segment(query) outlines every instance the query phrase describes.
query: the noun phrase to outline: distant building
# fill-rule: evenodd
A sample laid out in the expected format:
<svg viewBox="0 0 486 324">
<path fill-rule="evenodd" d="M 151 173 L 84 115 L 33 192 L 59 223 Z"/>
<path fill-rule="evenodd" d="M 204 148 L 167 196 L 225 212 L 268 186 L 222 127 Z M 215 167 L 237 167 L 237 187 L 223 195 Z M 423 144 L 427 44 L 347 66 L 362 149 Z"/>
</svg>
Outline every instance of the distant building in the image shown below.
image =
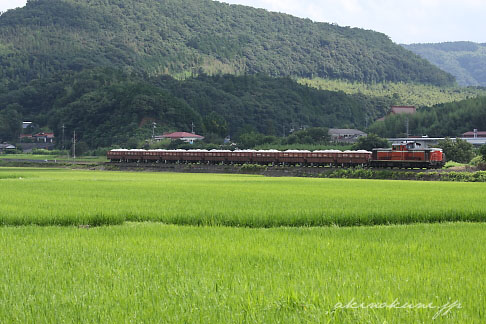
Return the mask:
<svg viewBox="0 0 486 324">
<path fill-rule="evenodd" d="M 476 129 L 474 129 L 471 133 L 471 131 L 464 133 L 463 133 L 462 137 L 465 138 L 486 138 L 486 131 L 479 131 Z"/>
<path fill-rule="evenodd" d="M 391 106 L 391 108 L 388 114 L 387 115 L 383 117 L 378 119 L 377 121 L 382 121 L 387 117 L 391 115 L 413 114 L 416 113 L 417 109 L 415 106 L 414 106 Z"/>
<path fill-rule="evenodd" d="M 8 150 L 15 150 L 16 147 L 14 145 L 6 143 L 2 143 L 1 145 L 0 143 L 0 153 L 3 153 Z"/>
<path fill-rule="evenodd" d="M 416 113 L 416 107 L 414 106 L 392 106 L 390 112 L 391 115 L 404 114 L 412 114 Z"/>
<path fill-rule="evenodd" d="M 32 126 L 32 122 L 26 121 L 25 120 L 22 124 L 22 128 L 25 129 L 31 126 Z"/>
<path fill-rule="evenodd" d="M 414 137 L 392 138 L 388 138 L 387 140 L 392 143 L 398 143 L 415 142 L 423 146 L 421 148 L 426 148 L 437 147 L 439 141 L 444 140 L 444 137 L 430 138 L 426 136 L 421 137 Z M 467 137 L 463 136 L 463 137 L 458 139 L 463 140 L 473 145 L 479 146 L 486 144 L 486 136 L 482 137 L 478 136 L 479 137 Z M 451 137 L 451 141 L 456 141 L 456 138 Z"/>
<path fill-rule="evenodd" d="M 358 138 L 363 136 L 367 136 L 367 134 L 359 130 L 355 129 L 338 129 L 332 128 L 330 129 L 329 130 L 329 134 L 331 138 L 332 141 L 336 142 L 351 143 L 356 142 Z"/>
<path fill-rule="evenodd" d="M 33 140 L 33 135 L 31 134 L 20 134 L 19 138 L 21 142 L 27 140 L 29 142 Z"/>
<path fill-rule="evenodd" d="M 163 139 L 180 140 L 181 140 L 188 143 L 193 144 L 194 142 L 195 141 L 204 139 L 204 137 L 200 135 L 195 134 L 186 132 L 175 132 L 171 133 L 167 133 L 162 135 L 156 136 L 155 136 L 154 140 L 159 141 Z"/>
<path fill-rule="evenodd" d="M 41 132 L 43 133 L 39 133 L 32 135 L 32 138 L 36 140 L 38 142 L 49 143 L 53 143 L 55 136 L 54 138 L 54 133 L 47 133 Z"/>
</svg>

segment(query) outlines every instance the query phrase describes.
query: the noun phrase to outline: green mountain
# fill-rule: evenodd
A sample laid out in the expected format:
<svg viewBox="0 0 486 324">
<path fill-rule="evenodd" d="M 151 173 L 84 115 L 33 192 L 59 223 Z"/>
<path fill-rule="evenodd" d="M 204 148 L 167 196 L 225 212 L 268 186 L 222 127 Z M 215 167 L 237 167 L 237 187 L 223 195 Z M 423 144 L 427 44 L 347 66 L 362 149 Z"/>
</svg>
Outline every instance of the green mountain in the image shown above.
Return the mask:
<svg viewBox="0 0 486 324">
<path fill-rule="evenodd" d="M 273 76 L 321 77 L 370 83 L 383 81 L 410 82 L 439 85 L 448 85 L 454 83 L 454 78 L 416 55 L 394 43 L 384 34 L 355 28 L 341 27 L 332 24 L 318 23 L 284 14 L 237 5 L 231 5 L 207 0 L 30 0 L 24 8 L 8 11 L 0 16 L 0 79 L 5 90 L 16 84 L 51 75 L 55 72 L 69 70 L 74 71 L 101 66 L 111 67 L 152 76 L 167 74 L 180 78 L 197 75 L 201 72 L 212 75 L 221 73 L 242 74 L 262 73 Z"/>
<path fill-rule="evenodd" d="M 486 43 L 481 44 L 470 42 L 445 42 L 447 43 L 429 44 L 421 44 L 401 45 L 405 48 L 415 53 L 428 60 L 443 70 L 448 72 L 456 77 L 457 82 L 461 85 L 468 86 L 486 86 Z"/>
</svg>

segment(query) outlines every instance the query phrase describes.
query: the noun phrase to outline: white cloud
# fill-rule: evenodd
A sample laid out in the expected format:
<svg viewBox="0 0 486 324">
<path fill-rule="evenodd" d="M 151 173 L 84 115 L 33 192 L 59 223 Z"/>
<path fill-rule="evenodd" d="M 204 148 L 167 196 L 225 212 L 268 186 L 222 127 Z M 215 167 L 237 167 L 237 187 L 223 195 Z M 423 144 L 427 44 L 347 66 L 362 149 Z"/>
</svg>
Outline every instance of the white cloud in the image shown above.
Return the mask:
<svg viewBox="0 0 486 324">
<path fill-rule="evenodd" d="M 0 10 L 1 12 L 5 12 L 6 10 L 25 6 L 25 5 L 27 1 L 25 0 L 0 0 Z"/>
</svg>

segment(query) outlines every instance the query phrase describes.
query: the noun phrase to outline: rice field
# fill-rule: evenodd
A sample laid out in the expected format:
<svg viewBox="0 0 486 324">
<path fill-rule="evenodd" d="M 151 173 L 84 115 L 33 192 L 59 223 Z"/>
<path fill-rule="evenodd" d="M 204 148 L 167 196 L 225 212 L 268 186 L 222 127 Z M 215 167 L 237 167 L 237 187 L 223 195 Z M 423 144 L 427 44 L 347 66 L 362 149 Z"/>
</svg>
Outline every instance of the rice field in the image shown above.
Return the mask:
<svg viewBox="0 0 486 324">
<path fill-rule="evenodd" d="M 132 172 L 112 172 L 58 169 L 0 168 L 0 323 L 379 323 L 484 323 L 486 319 L 486 205 L 486 183 L 473 183 L 297 178 L 269 178 L 251 175 L 191 174 Z"/>
<path fill-rule="evenodd" d="M 336 323 L 484 323 L 486 300 L 485 278 L 486 274 L 486 224 L 468 223 L 362 227 L 280 228 L 264 229 L 178 226 L 155 223 L 128 223 L 121 226 L 108 226 L 91 228 L 22 226 L 0 228 L 0 323 Z M 388 307 L 376 308 L 384 302 Z M 414 308 L 398 308 L 409 304 Z"/>
<path fill-rule="evenodd" d="M 271 178 L 255 175 L 191 174 L 132 172 L 115 172 L 51 169 L 0 168 L 0 225 L 69 225 L 88 224 L 93 225 L 120 224 L 126 221 L 156 221 L 168 224 L 191 225 L 213 225 L 255 227 L 296 226 L 322 226 L 335 225 L 342 226 L 419 223 L 454 221 L 482 222 L 486 220 L 486 183 L 466 183 L 372 180 L 291 178 Z"/>
</svg>

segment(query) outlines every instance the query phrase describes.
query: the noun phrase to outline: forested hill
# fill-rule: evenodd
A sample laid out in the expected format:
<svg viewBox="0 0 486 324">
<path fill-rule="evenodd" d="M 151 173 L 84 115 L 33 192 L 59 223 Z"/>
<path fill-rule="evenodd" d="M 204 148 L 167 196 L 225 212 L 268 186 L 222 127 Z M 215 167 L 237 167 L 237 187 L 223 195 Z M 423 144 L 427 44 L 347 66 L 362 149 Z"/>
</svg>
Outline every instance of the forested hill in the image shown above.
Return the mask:
<svg viewBox="0 0 486 324">
<path fill-rule="evenodd" d="M 269 135 L 288 135 L 290 129 L 302 126 L 353 127 L 363 128 L 372 121 L 385 114 L 391 102 L 391 98 L 376 99 L 362 95 L 348 95 L 342 92 L 322 91 L 301 85 L 289 78 L 273 78 L 261 75 L 231 76 L 200 76 L 183 81 L 176 80 L 168 76 L 163 76 L 145 79 L 110 69 L 85 70 L 81 72 L 57 74 L 42 80 L 35 80 L 20 89 L 0 94 L 0 116 L 0 139 L 12 140 L 18 137 L 22 120 L 31 120 L 40 126 L 48 126 L 58 137 L 64 124 L 68 133 L 76 130 L 78 139 L 92 148 L 117 144 L 126 147 L 133 147 L 133 142 L 151 138 L 153 121 L 157 122 L 157 134 L 169 131 L 190 131 L 193 122 L 197 133 L 210 137 L 219 137 L 220 141 L 229 134 L 233 137 L 242 134 L 255 131 Z"/>
<path fill-rule="evenodd" d="M 448 72 L 455 76 L 459 85 L 472 86 L 486 86 L 486 43 L 481 44 L 470 42 L 445 42 L 447 43 L 427 44 L 420 44 L 402 45 L 407 49 L 412 51 L 431 62 L 443 70 Z"/>
<path fill-rule="evenodd" d="M 191 76 L 203 72 L 210 74 L 225 73 L 236 74 L 262 73 L 273 76 L 321 77 L 365 82 L 396 81 L 446 85 L 454 83 L 454 78 L 416 55 L 394 43 L 384 34 L 355 28 L 341 27 L 332 24 L 318 23 L 284 14 L 270 12 L 260 9 L 205 0 L 30 0 L 24 8 L 8 11 L 0 16 L 0 75 L 2 82 L 26 81 L 50 75 L 55 71 L 70 70 L 74 71 L 101 66 L 109 66 L 132 72 L 141 72 L 151 76 L 170 74 L 177 77 Z"/>
</svg>

